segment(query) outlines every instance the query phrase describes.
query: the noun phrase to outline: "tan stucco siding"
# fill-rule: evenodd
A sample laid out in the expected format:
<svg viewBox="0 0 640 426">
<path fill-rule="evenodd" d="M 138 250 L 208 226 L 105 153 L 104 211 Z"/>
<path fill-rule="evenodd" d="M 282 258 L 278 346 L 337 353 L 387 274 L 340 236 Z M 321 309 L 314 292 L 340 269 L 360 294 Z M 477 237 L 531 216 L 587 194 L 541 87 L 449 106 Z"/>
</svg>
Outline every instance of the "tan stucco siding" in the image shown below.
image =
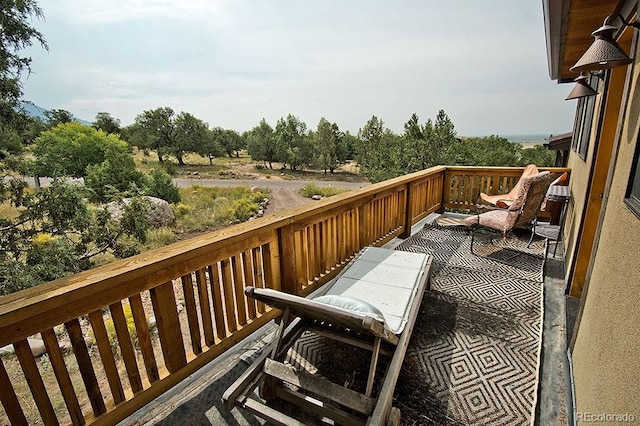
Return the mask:
<svg viewBox="0 0 640 426">
<path fill-rule="evenodd" d="M 626 206 L 623 201 L 629 178 L 640 122 L 640 86 L 638 82 L 640 66 L 636 64 L 630 92 L 632 97 L 628 103 L 610 192 L 606 201 L 606 208 L 582 316 L 573 352 L 573 356 L 577 411 L 596 413 L 631 413 L 635 415 L 636 421 L 640 421 L 640 220 Z M 639 57 L 640 51 L 632 56 Z"/>
</svg>

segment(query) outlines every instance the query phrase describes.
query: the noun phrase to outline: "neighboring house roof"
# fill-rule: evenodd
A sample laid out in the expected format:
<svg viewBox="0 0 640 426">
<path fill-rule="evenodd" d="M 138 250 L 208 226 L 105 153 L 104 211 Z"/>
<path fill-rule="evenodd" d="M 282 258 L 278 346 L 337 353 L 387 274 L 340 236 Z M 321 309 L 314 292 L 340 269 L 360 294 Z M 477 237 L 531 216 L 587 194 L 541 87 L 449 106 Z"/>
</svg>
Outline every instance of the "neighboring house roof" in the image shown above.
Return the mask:
<svg viewBox="0 0 640 426">
<path fill-rule="evenodd" d="M 602 26 L 605 17 L 619 11 L 618 0 L 543 0 L 543 7 L 549 71 L 551 79 L 556 80 L 560 83 L 573 81 L 579 74 L 569 70 L 590 46 L 593 41 L 591 32 Z"/>
<path fill-rule="evenodd" d="M 573 132 L 566 133 L 550 137 L 544 145 L 550 150 L 569 150 L 573 134 Z"/>
</svg>

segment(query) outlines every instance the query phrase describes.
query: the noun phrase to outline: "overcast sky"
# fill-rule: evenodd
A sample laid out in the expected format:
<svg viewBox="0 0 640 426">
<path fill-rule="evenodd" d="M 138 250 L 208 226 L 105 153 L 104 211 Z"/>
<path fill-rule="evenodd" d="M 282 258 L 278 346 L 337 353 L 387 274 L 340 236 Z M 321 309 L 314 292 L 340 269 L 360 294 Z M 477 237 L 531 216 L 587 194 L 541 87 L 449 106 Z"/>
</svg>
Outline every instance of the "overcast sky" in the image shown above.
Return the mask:
<svg viewBox="0 0 640 426">
<path fill-rule="evenodd" d="M 398 134 L 414 111 L 423 123 L 443 108 L 455 125 L 459 136 L 530 134 L 556 134 L 571 131 L 576 101 L 563 101 L 572 86 L 560 85 L 548 78 L 541 0 L 446 1 L 442 0 L 287 0 L 254 1 L 210 0 L 40 0 L 46 19 L 33 22 L 46 37 L 51 51 L 32 48 L 27 53 L 33 57 L 33 73 L 25 82 L 25 98 L 44 108 L 61 108 L 92 122 L 97 112 L 105 111 L 129 125 L 142 110 L 168 106 L 177 112 L 186 111 L 214 126 L 244 131 L 256 125 L 263 116 L 272 125 L 282 116 L 294 114 L 314 129 L 322 116 L 355 133 L 374 114 Z"/>
</svg>

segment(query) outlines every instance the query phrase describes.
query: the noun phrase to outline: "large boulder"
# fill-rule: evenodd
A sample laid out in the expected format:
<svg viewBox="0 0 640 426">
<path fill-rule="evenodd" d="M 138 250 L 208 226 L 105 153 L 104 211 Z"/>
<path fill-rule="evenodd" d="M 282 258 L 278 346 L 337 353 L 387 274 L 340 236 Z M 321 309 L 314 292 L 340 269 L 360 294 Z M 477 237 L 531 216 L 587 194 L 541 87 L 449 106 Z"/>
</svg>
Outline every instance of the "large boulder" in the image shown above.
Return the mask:
<svg viewBox="0 0 640 426">
<path fill-rule="evenodd" d="M 148 207 L 146 215 L 147 222 L 152 226 L 157 227 L 161 227 L 172 223 L 175 221 L 175 217 L 168 202 L 160 198 L 149 196 L 143 196 Z M 107 204 L 107 209 L 114 220 L 119 220 L 122 218 L 124 210 L 122 203 L 126 205 L 130 203 L 131 199 L 125 198 L 120 202 L 114 202 Z"/>
</svg>

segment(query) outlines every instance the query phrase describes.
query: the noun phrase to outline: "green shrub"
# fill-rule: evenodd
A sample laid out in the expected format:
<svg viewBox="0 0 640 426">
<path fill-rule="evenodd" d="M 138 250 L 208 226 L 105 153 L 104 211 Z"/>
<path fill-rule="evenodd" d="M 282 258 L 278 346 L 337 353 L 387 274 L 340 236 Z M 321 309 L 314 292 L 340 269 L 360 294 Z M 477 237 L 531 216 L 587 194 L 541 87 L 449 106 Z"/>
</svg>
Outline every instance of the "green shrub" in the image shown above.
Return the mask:
<svg viewBox="0 0 640 426">
<path fill-rule="evenodd" d="M 147 232 L 147 240 L 145 245 L 145 249 L 149 250 L 165 246 L 175 242 L 176 236 L 174 230 L 170 228 L 166 227 L 151 229 Z"/>
<path fill-rule="evenodd" d="M 248 199 L 240 199 L 235 202 L 232 207 L 232 210 L 234 218 L 240 221 L 245 221 L 254 215 L 255 215 L 258 210 L 258 204 Z"/>
<path fill-rule="evenodd" d="M 172 204 L 180 203 L 181 199 L 180 193 L 177 186 L 173 184 L 171 176 L 164 171 L 159 169 L 153 169 L 148 176 L 145 189 L 145 194 L 159 198 L 160 198 Z"/>
<path fill-rule="evenodd" d="M 106 159 L 102 163 L 88 166 L 85 181 L 86 187 L 90 189 L 95 200 L 106 202 L 114 196 L 127 192 L 134 193 L 143 188 L 145 179 L 144 174 L 136 169 L 135 163 L 130 153 L 124 150 L 110 147 L 106 147 Z"/>
<path fill-rule="evenodd" d="M 172 208 L 174 215 L 178 218 L 183 217 L 189 214 L 192 210 L 191 206 L 180 202 L 172 206 Z"/>
<path fill-rule="evenodd" d="M 161 163 L 161 164 L 165 172 L 170 175 L 176 175 L 178 170 L 177 171 L 177 167 L 174 163 L 167 161 L 165 161 Z"/>
<path fill-rule="evenodd" d="M 328 197 L 342 193 L 346 191 L 342 189 L 331 187 L 332 186 L 321 187 L 314 183 L 307 183 L 304 187 L 300 189 L 300 194 L 306 197 L 310 198 L 315 195 L 320 195 L 323 197 Z"/>
</svg>

